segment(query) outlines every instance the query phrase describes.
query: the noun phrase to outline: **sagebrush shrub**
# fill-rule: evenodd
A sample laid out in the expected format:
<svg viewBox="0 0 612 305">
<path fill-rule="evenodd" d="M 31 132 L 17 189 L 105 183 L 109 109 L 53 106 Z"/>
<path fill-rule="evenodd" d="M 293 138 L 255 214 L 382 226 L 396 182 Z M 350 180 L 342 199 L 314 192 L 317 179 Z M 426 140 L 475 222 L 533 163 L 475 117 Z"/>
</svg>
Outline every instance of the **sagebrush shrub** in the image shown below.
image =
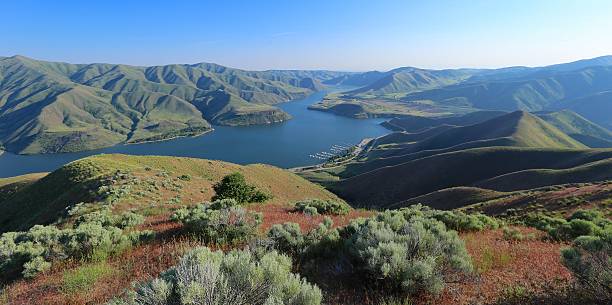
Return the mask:
<svg viewBox="0 0 612 305">
<path fill-rule="evenodd" d="M 595 210 L 578 210 L 567 218 L 553 217 L 541 214 L 532 213 L 525 216 L 522 222 L 526 225 L 534 227 L 547 232 L 553 239 L 570 241 L 581 236 L 599 236 L 608 230 L 612 230 L 612 221 L 604 217 L 602 212 Z"/>
<path fill-rule="evenodd" d="M 272 196 L 259 190 L 254 186 L 247 184 L 244 176 L 240 173 L 237 172 L 226 176 L 219 182 L 214 185 L 213 188 L 216 194 L 212 199 L 214 200 L 225 199 L 233 199 L 240 203 L 263 202 L 271 198 Z"/>
<path fill-rule="evenodd" d="M 211 204 L 200 204 L 191 208 L 183 208 L 176 211 L 171 217 L 172 220 L 181 222 L 187 231 L 195 234 L 207 242 L 219 244 L 232 243 L 247 240 L 257 234 L 257 227 L 261 224 L 262 216 L 258 213 L 248 211 L 241 207 L 233 205 L 232 200 L 221 200 Z"/>
<path fill-rule="evenodd" d="M 245 305 L 274 305 L 278 304 L 307 305 L 316 305 L 321 304 L 322 296 L 320 289 L 309 283 L 298 275 L 291 272 L 292 265 L 289 257 L 273 252 L 266 253 L 259 257 L 247 250 L 234 250 L 226 254 L 220 251 L 214 252 L 207 248 L 197 248 L 184 255 L 176 266 L 162 274 L 160 278 L 136 286 L 135 290 L 129 293 L 127 299 L 121 299 L 114 300 L 109 303 L 114 305 L 135 304 L 168 304 L 185 305 L 189 304 L 224 305 L 228 304 Z"/>
<path fill-rule="evenodd" d="M 444 224 L 436 219 L 415 215 L 412 209 L 393 211 L 386 211 L 364 221 L 354 222 L 339 234 L 345 238 L 345 246 L 354 264 L 361 273 L 372 281 L 377 281 L 392 290 L 405 292 L 410 294 L 425 291 L 431 293 L 439 293 L 444 285 L 446 270 L 453 270 L 461 272 L 470 272 L 472 268 L 471 261 L 464 244 L 455 231 L 447 230 Z"/>
<path fill-rule="evenodd" d="M 332 229 L 332 221 L 328 219 L 316 229 L 303 234 L 297 224 L 289 223 L 273 226 L 267 234 L 276 249 L 298 258 L 304 268 L 317 268 L 324 261 L 334 268 L 334 273 L 342 273 L 361 280 L 363 285 L 369 287 L 384 287 L 388 293 L 410 294 L 422 291 L 433 293 L 440 292 L 450 272 L 468 272 L 472 270 L 471 261 L 464 244 L 455 231 L 448 230 L 444 224 L 433 217 L 434 213 L 420 206 L 411 208 L 382 212 L 370 218 L 354 220 L 347 226 L 341 229 Z"/>
<path fill-rule="evenodd" d="M 563 263 L 571 270 L 581 287 L 581 292 L 586 294 L 593 299 L 605 302 L 612 300 L 612 230 L 608 230 L 599 236 L 584 236 L 578 237 L 573 243 L 573 247 L 562 250 Z"/>
<path fill-rule="evenodd" d="M 313 200 L 308 200 L 300 201 L 295 204 L 295 210 L 300 211 L 306 214 L 313 215 L 319 214 L 334 215 L 347 215 L 350 211 L 350 206 L 343 202 L 341 202 L 330 200 L 311 199 Z"/>
<path fill-rule="evenodd" d="M 303 234 L 299 225 L 295 223 L 274 224 L 269 231 L 267 236 L 272 242 L 272 246 L 279 251 L 289 254 L 301 261 L 308 259 L 326 257 L 330 257 L 338 254 L 340 243 L 339 231 L 333 228 L 333 223 L 331 219 L 326 217 L 323 222 L 318 225 L 315 229 Z"/>
<path fill-rule="evenodd" d="M 140 217 L 134 217 L 131 213 L 115 216 L 105 212 L 95 212 L 80 217 L 71 228 L 60 229 L 54 226 L 47 226 L 37 225 L 24 232 L 6 232 L 0 238 L 0 279 L 4 281 L 11 280 L 21 275 L 25 277 L 33 277 L 37 274 L 49 269 L 54 261 L 63 260 L 68 258 L 92 260 L 104 259 L 109 255 L 117 253 L 134 244 L 150 238 L 154 234 L 150 231 L 134 231 L 127 233 L 122 229 L 143 221 Z"/>
</svg>

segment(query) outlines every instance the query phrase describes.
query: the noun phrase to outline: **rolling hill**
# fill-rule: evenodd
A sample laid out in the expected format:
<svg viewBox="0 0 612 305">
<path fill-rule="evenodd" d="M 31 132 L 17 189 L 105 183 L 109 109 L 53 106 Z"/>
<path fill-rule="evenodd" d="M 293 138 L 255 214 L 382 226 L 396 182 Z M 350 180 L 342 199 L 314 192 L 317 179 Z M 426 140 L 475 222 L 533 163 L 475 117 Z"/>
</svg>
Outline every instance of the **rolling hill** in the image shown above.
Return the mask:
<svg viewBox="0 0 612 305">
<path fill-rule="evenodd" d="M 559 169 L 580 171 L 580 166 L 593 162 L 612 158 L 612 150 L 564 150 L 533 148 L 503 147 L 488 147 L 463 150 L 434 155 L 399 164 L 386 166 L 341 180 L 333 185 L 331 189 L 345 199 L 357 206 L 384 208 L 403 201 L 438 190 L 452 187 L 467 186 L 476 186 L 482 181 L 506 174 L 533 169 Z M 601 180 L 612 179 L 612 168 L 608 161 L 594 173 L 588 172 L 576 179 L 568 182 L 587 182 Z M 541 181 L 536 178 L 519 182 L 521 187 L 530 188 L 541 186 L 549 182 L 556 184 L 566 180 L 564 176 L 546 181 Z M 527 182 L 533 181 L 534 185 Z"/>
<path fill-rule="evenodd" d="M 210 124 L 234 125 L 264 124 L 288 120 L 290 115 L 271 105 L 281 102 L 302 97 L 322 88 L 321 82 L 340 76 L 341 72 L 317 71 L 245 71 L 208 63 L 143 67 L 108 64 L 74 64 L 39 61 L 20 56 L 0 58 L 0 141 L 7 151 L 22 153 L 66 152 L 91 149 L 109 146 L 122 142 L 139 142 L 200 134 L 211 130 Z"/>
<path fill-rule="evenodd" d="M 234 172 L 241 172 L 248 182 L 273 196 L 269 203 L 284 203 L 313 198 L 340 200 L 336 196 L 323 188 L 285 170 L 271 166 L 259 164 L 243 166 L 225 162 L 190 158 L 146 156 L 108 155 L 96 155 L 70 163 L 47 175 L 40 174 L 0 180 L 0 195 L 7 186 L 23 183 L 20 187 L 0 198 L 0 232 L 28 229 L 35 224 L 47 224 L 52 223 L 66 216 L 69 209 L 81 203 L 100 205 L 122 205 L 126 208 L 146 214 L 159 210 L 169 209 L 176 204 L 192 204 L 209 200 L 214 195 L 213 184 L 221 180 L 224 176 Z"/>
<path fill-rule="evenodd" d="M 534 113 L 539 117 L 546 121 L 576 140 L 590 147 L 597 148 L 607 148 L 612 147 L 612 132 L 607 129 L 592 122 L 570 110 L 561 110 L 563 111 Z"/>
<path fill-rule="evenodd" d="M 378 138 L 359 156 L 350 162 L 328 170 L 320 169 L 324 174 L 304 175 L 319 179 L 334 192 L 357 206 L 384 208 L 399 206 L 422 199 L 434 204 L 436 208 L 455 208 L 499 195 L 495 192 L 517 191 L 559 184 L 601 181 L 612 179 L 612 149 L 592 149 L 579 142 L 539 116 L 522 111 L 516 111 L 495 116 L 480 123 L 464 126 L 455 126 L 441 123 L 471 123 L 474 119 L 486 116 L 481 114 L 472 115 L 463 120 L 459 117 L 422 121 L 434 126 L 415 133 L 399 132 Z M 567 112 L 558 113 L 539 114 L 567 130 L 572 125 L 575 132 L 593 132 L 593 124 L 587 124 L 585 120 L 579 120 L 582 124 L 572 123 L 568 118 L 560 121 L 569 123 L 560 125 L 553 118 L 579 117 Z M 463 197 L 450 202 L 435 199 Z"/>
</svg>

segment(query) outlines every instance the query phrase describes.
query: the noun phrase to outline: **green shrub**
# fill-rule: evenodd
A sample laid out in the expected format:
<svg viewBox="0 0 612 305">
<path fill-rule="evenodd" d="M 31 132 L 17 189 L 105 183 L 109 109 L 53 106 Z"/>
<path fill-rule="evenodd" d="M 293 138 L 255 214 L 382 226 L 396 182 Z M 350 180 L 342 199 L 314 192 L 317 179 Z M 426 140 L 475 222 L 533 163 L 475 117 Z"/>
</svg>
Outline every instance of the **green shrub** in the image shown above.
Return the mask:
<svg viewBox="0 0 612 305">
<path fill-rule="evenodd" d="M 220 251 L 213 252 L 207 248 L 196 248 L 184 256 L 177 265 L 164 273 L 161 277 L 146 283 L 137 285 L 135 290 L 129 293 L 127 299 L 121 300 L 114 300 L 109 303 L 114 305 L 143 304 L 220 304 L 268 305 L 277 304 L 310 305 L 321 305 L 322 295 L 320 289 L 308 283 L 298 275 L 291 273 L 291 258 L 274 252 L 266 253 L 259 257 L 247 250 L 234 250 L 226 254 Z"/>
<path fill-rule="evenodd" d="M 311 200 L 307 200 L 298 202 L 295 205 L 295 210 L 300 211 L 306 214 L 311 215 L 323 214 L 330 215 L 344 215 L 348 214 L 350 210 L 350 206 L 343 202 L 334 201 L 330 200 L 324 200 L 315 199 Z"/>
<path fill-rule="evenodd" d="M 142 224 L 144 221 L 144 216 L 131 212 L 125 212 L 121 214 L 117 215 L 112 214 L 111 209 L 103 209 L 98 211 L 97 211 L 86 214 L 80 216 L 76 219 L 75 223 L 76 227 L 82 223 L 89 223 L 91 224 L 96 223 L 102 226 L 107 227 L 116 227 L 124 229 L 136 226 Z"/>
<path fill-rule="evenodd" d="M 172 215 L 171 219 L 182 223 L 187 231 L 195 234 L 201 238 L 206 242 L 219 244 L 234 243 L 247 240 L 256 235 L 258 226 L 261 223 L 262 217 L 259 213 L 251 212 L 241 207 L 232 205 L 232 201 L 224 200 L 226 201 L 217 201 L 218 204 L 201 204 L 191 208 L 183 208 L 178 210 Z M 217 209 L 211 207 L 217 207 Z"/>
<path fill-rule="evenodd" d="M 353 278 L 361 279 L 363 287 L 383 287 L 387 293 L 412 294 L 423 291 L 433 293 L 440 293 L 449 272 L 471 272 L 471 261 L 464 244 L 459 238 L 457 232 L 447 229 L 444 223 L 432 217 L 435 213 L 418 205 L 412 208 L 382 212 L 370 218 L 355 220 L 349 225 L 341 229 L 333 229 L 331 220 L 327 219 L 316 229 L 303 234 L 297 224 L 288 223 L 273 226 L 267 236 L 272 240 L 275 249 L 290 254 L 299 259 L 305 269 L 320 267 L 324 261 L 334 268 L 334 274 L 342 273 Z"/>
<path fill-rule="evenodd" d="M 255 187 L 247 184 L 244 176 L 240 173 L 237 172 L 226 176 L 219 182 L 212 186 L 216 193 L 212 200 L 225 199 L 233 199 L 240 203 L 263 202 L 271 198 L 271 195 L 265 193 L 259 190 Z"/>
<path fill-rule="evenodd" d="M 604 217 L 602 212 L 595 210 L 578 210 L 571 215 L 566 219 L 539 214 L 535 214 L 531 213 L 525 216 L 522 222 L 526 225 L 545 231 L 553 238 L 557 240 L 573 240 L 578 237 L 583 236 L 599 236 L 608 230 L 612 230 L 612 221 Z"/>
<path fill-rule="evenodd" d="M 400 291 L 411 294 L 423 291 L 431 293 L 438 293 L 443 289 L 445 278 L 444 270 L 452 270 L 463 272 L 470 272 L 472 268 L 470 258 L 463 243 L 455 231 L 447 230 L 444 224 L 436 219 L 414 215 L 415 211 L 408 209 L 395 211 L 386 211 L 364 221 L 352 223 L 339 234 L 345 238 L 345 247 L 358 271 L 362 273 L 363 277 L 374 282 L 378 282 L 392 291 Z"/>
<path fill-rule="evenodd" d="M 475 213 L 477 214 L 468 214 L 458 211 L 442 211 L 430 209 L 425 209 L 425 215 L 436 219 L 444 223 L 448 229 L 450 229 L 462 232 L 469 231 L 480 231 L 486 229 L 494 229 L 499 228 L 499 223 L 495 218 L 487 216 L 483 214 Z"/>
<path fill-rule="evenodd" d="M 272 242 L 272 246 L 281 252 L 289 254 L 298 259 L 300 262 L 312 259 L 319 259 L 323 257 L 329 258 L 337 255 L 338 251 L 342 251 L 340 241 L 339 230 L 333 228 L 333 223 L 331 219 L 326 217 L 323 222 L 318 225 L 315 229 L 303 234 L 299 225 L 295 223 L 274 224 L 269 231 L 267 236 Z"/>
<path fill-rule="evenodd" d="M 116 217 L 106 213 L 95 212 L 81 216 L 72 228 L 60 229 L 54 226 L 44 226 L 38 225 L 25 232 L 6 232 L 0 238 L 0 280 L 5 281 L 13 280 L 21 275 L 30 278 L 50 268 L 53 262 L 70 258 L 99 261 L 119 252 L 132 245 L 151 238 L 153 233 L 149 231 L 133 231 L 128 234 L 121 229 L 141 221 L 140 217 L 133 217 L 131 213 Z"/>
<path fill-rule="evenodd" d="M 612 300 L 612 231 L 608 230 L 599 236 L 582 236 L 577 238 L 574 242 L 572 247 L 561 251 L 564 264 L 571 270 L 581 287 L 581 292 L 586 294 L 593 299 L 604 303 Z"/>
</svg>

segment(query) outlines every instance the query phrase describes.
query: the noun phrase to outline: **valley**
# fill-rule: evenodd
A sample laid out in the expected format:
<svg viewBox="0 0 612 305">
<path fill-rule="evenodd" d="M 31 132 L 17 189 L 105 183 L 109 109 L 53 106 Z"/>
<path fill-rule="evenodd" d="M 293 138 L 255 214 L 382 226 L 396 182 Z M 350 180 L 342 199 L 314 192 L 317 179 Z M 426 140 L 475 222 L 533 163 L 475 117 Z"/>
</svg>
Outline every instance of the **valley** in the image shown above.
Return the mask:
<svg viewBox="0 0 612 305">
<path fill-rule="evenodd" d="M 221 304 L 233 304 L 236 296 L 248 298 L 254 304 L 283 299 L 278 304 L 363 304 L 374 305 L 402 304 L 606 304 L 610 299 L 605 284 L 596 276 L 575 266 L 576 260 L 607 270 L 609 263 L 589 260 L 595 256 L 608 257 L 612 196 L 612 137 L 606 112 L 609 57 L 538 68 L 428 70 L 404 67 L 387 72 L 273 71 L 253 72 L 209 64 L 138 67 L 115 65 L 69 65 L 13 57 L 0 60 L 10 72 L 0 82 L 0 120 L 2 143 L 6 150 L 0 158 L 0 304 L 86 305 L 187 304 L 190 297 L 202 300 L 210 279 Z M 225 287 L 240 287 L 241 293 L 224 291 Z M 184 289 L 183 278 L 188 278 L 191 289 Z"/>
</svg>

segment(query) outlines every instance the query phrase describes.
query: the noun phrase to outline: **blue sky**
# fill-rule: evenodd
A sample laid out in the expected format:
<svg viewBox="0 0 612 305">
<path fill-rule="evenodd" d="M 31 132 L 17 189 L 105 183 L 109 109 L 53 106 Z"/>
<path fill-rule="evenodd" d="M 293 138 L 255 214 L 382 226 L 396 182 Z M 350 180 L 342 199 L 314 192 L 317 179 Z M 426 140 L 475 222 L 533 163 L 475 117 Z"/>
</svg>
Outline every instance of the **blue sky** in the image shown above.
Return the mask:
<svg viewBox="0 0 612 305">
<path fill-rule="evenodd" d="M 281 69 L 384 70 L 401 66 L 414 66 L 428 68 L 480 67 L 497 67 L 515 65 L 537 66 L 612 54 L 612 1 L 604 0 L 565 1 L 561 0 L 463 1 L 354 0 L 248 1 L 121 1 L 109 0 L 87 1 L 52 1 L 17 0 L 3 1 L 0 17 L 0 56 L 22 55 L 39 59 L 77 63 L 102 62 L 147 65 L 178 63 L 212 62 L 244 69 Z"/>
</svg>

